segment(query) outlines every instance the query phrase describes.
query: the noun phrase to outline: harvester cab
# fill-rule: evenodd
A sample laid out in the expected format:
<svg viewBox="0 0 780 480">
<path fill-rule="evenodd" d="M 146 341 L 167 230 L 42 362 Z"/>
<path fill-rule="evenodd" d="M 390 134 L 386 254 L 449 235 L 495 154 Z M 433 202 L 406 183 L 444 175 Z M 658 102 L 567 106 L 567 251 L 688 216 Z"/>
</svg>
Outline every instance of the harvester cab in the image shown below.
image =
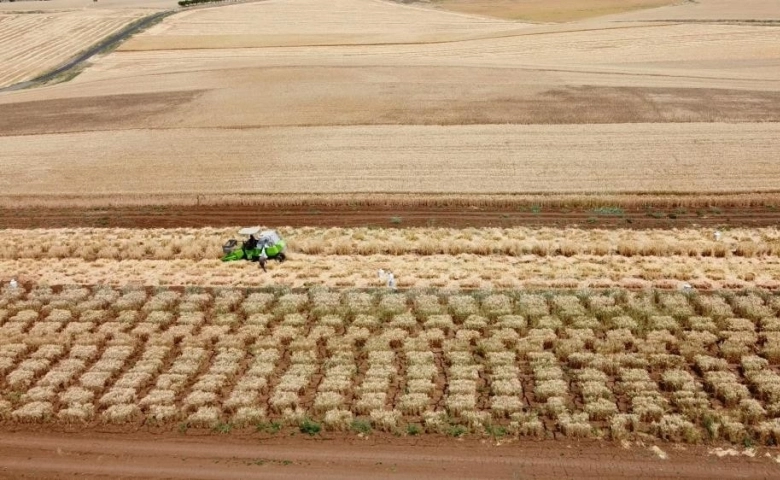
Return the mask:
<svg viewBox="0 0 780 480">
<path fill-rule="evenodd" d="M 260 227 L 248 227 L 239 230 L 238 234 L 244 236 L 245 240 L 241 244 L 235 239 L 231 239 L 223 245 L 223 254 L 222 261 L 248 260 L 259 263 L 260 268 L 266 271 L 265 264 L 270 259 L 275 259 L 281 263 L 286 260 L 285 249 L 286 251 L 286 243 L 275 230 L 265 230 L 261 231 Z"/>
</svg>

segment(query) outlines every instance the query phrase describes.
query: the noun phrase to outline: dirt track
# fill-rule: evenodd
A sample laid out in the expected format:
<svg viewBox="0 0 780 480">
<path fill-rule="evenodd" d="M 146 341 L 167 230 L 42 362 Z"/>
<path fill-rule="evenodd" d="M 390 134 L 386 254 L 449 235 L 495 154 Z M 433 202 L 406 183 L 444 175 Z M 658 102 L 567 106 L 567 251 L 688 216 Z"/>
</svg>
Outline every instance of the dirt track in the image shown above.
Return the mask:
<svg viewBox="0 0 780 480">
<path fill-rule="evenodd" d="M 0 478 L 29 479 L 160 478 L 181 479 L 312 478 L 448 478 L 569 479 L 678 478 L 701 479 L 775 478 L 780 472 L 780 466 L 767 457 L 723 457 L 701 462 L 708 450 L 703 447 L 680 449 L 661 445 L 670 458 L 662 460 L 648 448 L 635 446 L 625 449 L 610 443 L 590 442 L 532 442 L 508 443 L 498 446 L 493 441 L 376 437 L 360 438 L 355 436 L 295 437 L 261 438 L 257 434 L 217 437 L 212 434 L 76 433 L 5 433 L 0 440 Z"/>
<path fill-rule="evenodd" d="M 261 223 L 269 227 L 290 226 L 322 226 L 351 227 L 360 226 L 395 227 L 429 226 L 441 227 L 526 226 L 577 226 L 599 228 L 680 228 L 692 226 L 739 226 L 756 227 L 777 225 L 780 221 L 780 209 L 768 207 L 728 207 L 669 210 L 626 209 L 624 213 L 616 215 L 600 214 L 586 208 L 573 209 L 525 207 L 521 209 L 508 207 L 503 209 L 435 207 L 402 208 L 368 207 L 329 207 L 318 205 L 299 207 L 290 206 L 266 211 L 261 207 L 249 205 L 226 206 L 160 206 L 94 209 L 60 208 L 0 209 L 0 227 L 13 228 L 121 227 L 126 228 L 223 227 Z"/>
</svg>

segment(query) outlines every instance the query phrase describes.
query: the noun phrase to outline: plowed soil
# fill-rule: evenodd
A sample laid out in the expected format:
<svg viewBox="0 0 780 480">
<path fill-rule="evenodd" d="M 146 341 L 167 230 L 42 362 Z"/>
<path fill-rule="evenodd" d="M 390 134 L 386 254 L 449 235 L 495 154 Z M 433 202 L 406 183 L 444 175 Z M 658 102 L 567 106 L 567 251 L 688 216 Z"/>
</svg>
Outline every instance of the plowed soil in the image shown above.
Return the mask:
<svg viewBox="0 0 780 480">
<path fill-rule="evenodd" d="M 90 227 L 155 228 L 198 227 L 227 227 L 260 223 L 269 227 L 293 226 L 350 227 L 364 226 L 393 227 L 426 226 L 430 227 L 541 226 L 574 226 L 600 228 L 681 228 L 695 226 L 733 226 L 760 227 L 777 225 L 780 221 L 780 210 L 772 207 L 723 207 L 695 210 L 658 210 L 642 209 L 628 210 L 616 215 L 603 215 L 586 208 L 574 209 L 536 209 L 531 207 L 496 209 L 448 207 L 410 208 L 301 206 L 292 206 L 264 211 L 262 207 L 249 205 L 201 206 L 177 206 L 173 205 L 126 208 L 83 209 L 79 208 L 46 208 L 0 209 L 0 228 L 57 228 Z"/>
<path fill-rule="evenodd" d="M 382 436 L 365 437 L 329 435 L 314 438 L 295 436 L 262 437 L 258 434 L 234 434 L 218 437 L 205 432 L 180 434 L 82 432 L 76 429 L 67 433 L 33 432 L 6 432 L 0 439 L 0 479 L 49 479 L 158 478 L 181 479 L 314 478 L 322 479 L 407 478 L 423 479 L 428 478 L 589 479 L 660 478 L 669 479 L 743 479 L 776 478 L 780 473 L 780 466 L 766 457 L 711 457 L 711 461 L 702 461 L 708 450 L 702 447 L 678 448 L 662 445 L 669 458 L 663 460 L 648 448 L 636 446 L 625 448 L 611 443 L 593 442 L 527 442 L 498 444 L 494 442 L 445 438 L 397 438 Z"/>
</svg>

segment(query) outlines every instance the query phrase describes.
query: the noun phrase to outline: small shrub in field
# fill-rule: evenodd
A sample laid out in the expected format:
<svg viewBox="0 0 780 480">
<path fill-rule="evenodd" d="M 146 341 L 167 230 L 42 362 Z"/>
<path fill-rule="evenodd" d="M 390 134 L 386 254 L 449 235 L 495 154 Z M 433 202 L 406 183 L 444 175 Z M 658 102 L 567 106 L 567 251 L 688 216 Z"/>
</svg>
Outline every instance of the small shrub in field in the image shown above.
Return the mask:
<svg viewBox="0 0 780 480">
<path fill-rule="evenodd" d="M 350 429 L 355 432 L 363 434 L 367 434 L 371 432 L 372 427 L 370 422 L 364 419 L 354 419 L 350 424 Z"/>
<path fill-rule="evenodd" d="M 306 418 L 300 423 L 299 428 L 301 432 L 312 436 L 320 433 L 321 429 L 321 425 L 320 424 L 309 419 Z"/>
</svg>

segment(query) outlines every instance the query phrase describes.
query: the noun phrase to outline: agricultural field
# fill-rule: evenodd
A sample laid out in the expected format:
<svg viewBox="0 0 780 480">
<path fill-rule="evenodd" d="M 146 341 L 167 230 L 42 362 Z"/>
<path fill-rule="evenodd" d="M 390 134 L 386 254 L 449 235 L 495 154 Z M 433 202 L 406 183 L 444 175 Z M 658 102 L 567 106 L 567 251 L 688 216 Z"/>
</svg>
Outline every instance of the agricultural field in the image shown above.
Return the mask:
<svg viewBox="0 0 780 480">
<path fill-rule="evenodd" d="M 559 24 L 533 24 L 446 11 L 438 7 L 367 0 L 276 0 L 181 11 L 127 41 L 68 82 L 43 88 L 0 94 L 0 144 L 6 164 L 0 179 L 3 195 L 72 195 L 87 192 L 110 196 L 179 194 L 296 193 L 351 194 L 385 193 L 454 194 L 613 193 L 617 192 L 694 193 L 769 191 L 776 189 L 780 84 L 777 62 L 780 28 L 738 20 L 726 9 L 721 22 L 622 21 L 627 13 Z M 723 2 L 703 0 L 689 8 L 717 12 Z M 760 17 L 770 8 L 756 0 L 744 8 Z M 670 6 L 641 11 L 645 13 L 677 8 Z"/>
<path fill-rule="evenodd" d="M 780 235 L 776 229 L 732 229 L 716 234 L 714 229 L 689 229 L 676 231 L 555 229 L 551 228 L 484 228 L 447 229 L 425 228 L 387 229 L 351 228 L 280 228 L 292 254 L 283 265 L 273 263 L 264 275 L 253 265 L 220 262 L 221 244 L 235 234 L 235 229 L 96 229 L 0 230 L 0 266 L 10 281 L 11 271 L 19 280 L 54 285 L 73 283 L 121 285 L 128 282 L 146 285 L 192 286 L 277 287 L 301 288 L 321 286 L 336 288 L 375 288 L 385 285 L 377 278 L 377 270 L 393 270 L 400 288 L 438 288 L 464 290 L 499 289 L 612 288 L 673 290 L 688 285 L 702 291 L 760 288 L 771 292 L 780 289 Z"/>
<path fill-rule="evenodd" d="M 304 292 L 226 288 L 52 287 L 4 288 L 0 302 L 0 368 L 3 374 L 0 411 L 6 422 L 50 422 L 72 424 L 168 424 L 221 429 L 251 426 L 263 429 L 294 427 L 312 435 L 324 430 L 369 432 L 374 430 L 413 435 L 431 432 L 458 435 L 634 439 L 659 439 L 691 443 L 719 440 L 735 443 L 771 444 L 780 441 L 780 337 L 780 301 L 774 294 L 698 294 L 643 292 L 454 293 L 308 290 Z"/>
<path fill-rule="evenodd" d="M 780 474 L 780 165 L 780 14 L 775 1 L 564 0 L 395 2 L 380 0 L 273 0 L 225 3 L 179 10 L 69 73 L 61 83 L 11 91 L 1 89 L 51 69 L 143 15 L 175 8 L 173 0 L 55 0 L 0 4 L 0 138 L 0 478 L 84 477 L 251 478 L 258 476 L 342 478 L 774 478 Z M 221 262 L 222 245 L 239 227 L 257 225 L 278 230 L 289 246 L 285 263 Z"/>
<path fill-rule="evenodd" d="M 3 48 L 0 52 L 0 88 L 29 80 L 57 67 L 77 54 L 127 25 L 143 17 L 147 12 L 140 10 L 102 10 L 41 13 L 4 13 L 0 9 L 0 39 L 3 43 Z"/>
</svg>

